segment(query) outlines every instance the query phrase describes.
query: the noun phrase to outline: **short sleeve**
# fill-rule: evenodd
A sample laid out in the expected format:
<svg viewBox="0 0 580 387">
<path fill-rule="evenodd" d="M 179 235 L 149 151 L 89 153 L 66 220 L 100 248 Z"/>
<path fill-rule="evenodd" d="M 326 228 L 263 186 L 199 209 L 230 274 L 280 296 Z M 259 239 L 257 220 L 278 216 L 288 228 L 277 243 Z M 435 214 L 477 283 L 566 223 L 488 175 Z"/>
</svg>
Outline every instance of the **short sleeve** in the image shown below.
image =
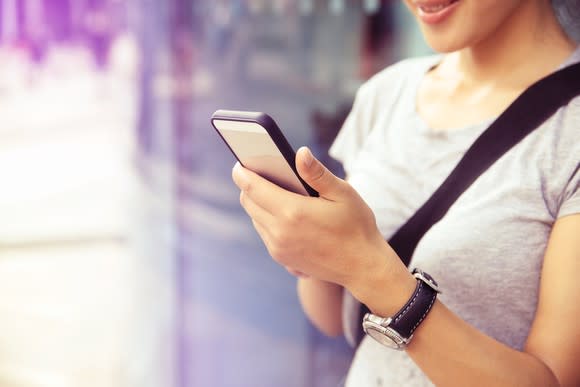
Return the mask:
<svg viewBox="0 0 580 387">
<path fill-rule="evenodd" d="M 353 162 L 361 148 L 372 127 L 371 123 L 373 99 L 370 90 L 370 85 L 366 82 L 357 91 L 353 106 L 343 125 L 329 151 L 330 156 L 342 163 L 344 169 L 347 175 L 351 172 Z"/>
<path fill-rule="evenodd" d="M 376 123 L 385 118 L 396 105 L 398 100 L 402 93 L 409 92 L 409 82 L 411 82 L 411 87 L 415 87 L 416 80 L 412 77 L 417 71 L 421 74 L 441 60 L 439 55 L 404 60 L 388 67 L 376 74 L 360 87 L 355 97 L 354 103 L 350 113 L 344 123 L 329 151 L 330 156 L 342 163 L 347 176 L 352 170 L 353 165 Z"/>
<path fill-rule="evenodd" d="M 580 170 L 577 164 L 575 172 L 564 192 L 563 200 L 558 213 L 558 218 L 566 216 L 580 213 Z"/>
<path fill-rule="evenodd" d="M 560 190 L 558 205 L 557 218 L 569 215 L 580 213 L 580 144 L 577 140 L 580 126 L 580 95 L 569 103 L 565 110 L 565 114 L 561 120 L 561 124 L 563 128 L 560 140 L 561 144 L 558 150 L 558 171 L 566 171 L 563 177 L 566 179 L 563 184 L 564 188 Z"/>
</svg>

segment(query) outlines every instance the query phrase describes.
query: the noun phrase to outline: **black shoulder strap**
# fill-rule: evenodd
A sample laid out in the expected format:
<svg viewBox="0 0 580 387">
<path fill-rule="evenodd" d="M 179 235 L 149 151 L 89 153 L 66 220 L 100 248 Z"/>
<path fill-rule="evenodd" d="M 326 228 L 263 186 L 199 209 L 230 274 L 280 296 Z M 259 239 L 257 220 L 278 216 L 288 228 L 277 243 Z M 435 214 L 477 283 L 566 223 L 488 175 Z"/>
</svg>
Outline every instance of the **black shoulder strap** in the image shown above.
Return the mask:
<svg viewBox="0 0 580 387">
<path fill-rule="evenodd" d="M 518 97 L 474 142 L 447 178 L 428 200 L 418 210 L 390 239 L 389 243 L 403 261 L 408 266 L 416 246 L 425 233 L 446 214 L 448 210 L 463 192 L 498 159 L 551 116 L 561 107 L 569 103 L 571 99 L 580 94 L 580 62 L 555 72 L 534 84 Z"/>
<path fill-rule="evenodd" d="M 499 158 L 556 112 L 561 107 L 567 104 L 576 96 L 580 95 L 580 62 L 557 71 L 535 83 L 523 93 L 478 137 L 446 179 L 433 194 L 417 211 L 390 239 L 389 243 L 404 263 L 408 266 L 417 245 L 426 232 L 446 214 L 449 209 L 462 193 Z M 362 304 L 361 317 L 369 310 Z M 362 338 L 362 329 L 358 338 Z"/>
</svg>

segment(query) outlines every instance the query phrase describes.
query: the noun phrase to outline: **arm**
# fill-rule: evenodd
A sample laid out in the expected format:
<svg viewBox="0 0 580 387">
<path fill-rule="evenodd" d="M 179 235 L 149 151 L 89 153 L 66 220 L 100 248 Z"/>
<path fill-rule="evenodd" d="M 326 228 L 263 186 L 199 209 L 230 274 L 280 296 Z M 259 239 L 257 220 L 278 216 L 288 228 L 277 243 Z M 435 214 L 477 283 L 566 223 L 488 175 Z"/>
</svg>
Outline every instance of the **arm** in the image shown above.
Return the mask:
<svg viewBox="0 0 580 387">
<path fill-rule="evenodd" d="M 525 349 L 521 352 L 508 347 L 481 333 L 454 314 L 441 303 L 437 301 L 431 312 L 416 332 L 407 352 L 436 385 L 449 386 L 580 386 L 580 370 L 577 363 L 580 356 L 580 331 L 577 323 L 580 318 L 580 281 L 576 280 L 580 269 L 580 240 L 578 236 L 580 228 L 580 214 L 558 219 L 553 229 L 545 255 L 538 308 L 532 328 L 529 334 Z M 398 308 L 376 295 L 398 291 L 390 286 L 388 277 L 382 277 L 373 286 L 375 290 L 366 294 L 364 290 L 359 296 L 377 315 L 388 315 Z"/>
<path fill-rule="evenodd" d="M 297 292 L 302 307 L 307 317 L 321 332 L 330 337 L 336 337 L 344 334 L 342 320 L 342 308 L 343 288 L 336 284 L 309 277 L 299 277 L 297 284 Z"/>
<path fill-rule="evenodd" d="M 311 322 L 323 333 L 328 336 L 335 337 L 343 334 L 342 321 L 342 295 L 343 289 L 338 285 L 313 278 L 299 278 L 297 286 L 298 294 L 303 310 Z"/>
<path fill-rule="evenodd" d="M 414 290 L 416 282 L 377 229 L 373 213 L 349 184 L 335 177 L 305 150 L 299 150 L 297 157 L 297 168 L 304 180 L 320 193 L 320 198 L 309 198 L 286 191 L 238 165 L 232 175 L 242 191 L 241 203 L 253 221 L 272 257 L 279 263 L 315 278 L 343 286 L 378 315 L 388 316 L 393 314 L 407 301 Z M 580 214 L 559 219 L 554 226 L 545 255 L 537 313 L 524 350 L 517 351 L 478 331 L 449 310 L 440 302 L 436 302 L 433 308 L 416 332 L 413 340 L 407 350 L 409 355 L 434 383 L 445 386 L 580 386 L 580 367 L 576 364 L 580 354 L 580 330 L 576 327 L 580 316 L 580 281 L 575 280 L 580 270 Z"/>
</svg>

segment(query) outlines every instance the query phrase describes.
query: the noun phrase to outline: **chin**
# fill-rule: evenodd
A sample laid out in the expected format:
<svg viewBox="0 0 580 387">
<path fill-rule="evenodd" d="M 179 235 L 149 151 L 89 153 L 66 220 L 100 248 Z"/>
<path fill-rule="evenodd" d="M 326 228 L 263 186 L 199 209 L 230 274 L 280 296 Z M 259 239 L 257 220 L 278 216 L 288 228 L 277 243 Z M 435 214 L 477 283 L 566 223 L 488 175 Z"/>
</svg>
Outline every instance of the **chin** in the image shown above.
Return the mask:
<svg viewBox="0 0 580 387">
<path fill-rule="evenodd" d="M 448 53 L 461 50 L 462 49 L 469 46 L 473 42 L 465 36 L 457 36 L 456 33 L 453 37 L 449 34 L 439 34 L 435 32 L 431 31 L 427 31 L 423 28 L 423 36 L 428 45 L 435 51 L 439 53 Z"/>
<path fill-rule="evenodd" d="M 437 52 L 446 53 L 452 52 L 476 45 L 496 33 L 502 26 L 507 25 L 513 21 L 513 17 L 520 15 L 524 18 L 532 17 L 530 12 L 537 4 L 531 0 L 404 0 L 415 17 L 422 31 L 424 38 L 431 48 Z"/>
</svg>

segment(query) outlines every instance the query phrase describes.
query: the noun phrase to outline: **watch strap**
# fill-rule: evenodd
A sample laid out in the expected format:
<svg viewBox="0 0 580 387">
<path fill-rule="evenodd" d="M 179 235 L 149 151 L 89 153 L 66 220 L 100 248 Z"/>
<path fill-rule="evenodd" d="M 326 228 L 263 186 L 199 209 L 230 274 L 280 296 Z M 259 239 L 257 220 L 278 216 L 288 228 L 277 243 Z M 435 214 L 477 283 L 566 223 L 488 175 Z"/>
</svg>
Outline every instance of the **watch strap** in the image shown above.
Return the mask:
<svg viewBox="0 0 580 387">
<path fill-rule="evenodd" d="M 438 285 L 432 280 L 430 276 L 422 271 L 414 270 L 414 274 L 417 279 L 417 285 L 413 294 L 408 301 L 396 314 L 391 317 L 391 321 L 389 327 L 398 332 L 403 337 L 409 339 L 420 324 L 428 314 L 432 307 L 437 297 L 438 291 L 436 287 Z M 432 283 L 427 282 L 432 281 Z"/>
</svg>

